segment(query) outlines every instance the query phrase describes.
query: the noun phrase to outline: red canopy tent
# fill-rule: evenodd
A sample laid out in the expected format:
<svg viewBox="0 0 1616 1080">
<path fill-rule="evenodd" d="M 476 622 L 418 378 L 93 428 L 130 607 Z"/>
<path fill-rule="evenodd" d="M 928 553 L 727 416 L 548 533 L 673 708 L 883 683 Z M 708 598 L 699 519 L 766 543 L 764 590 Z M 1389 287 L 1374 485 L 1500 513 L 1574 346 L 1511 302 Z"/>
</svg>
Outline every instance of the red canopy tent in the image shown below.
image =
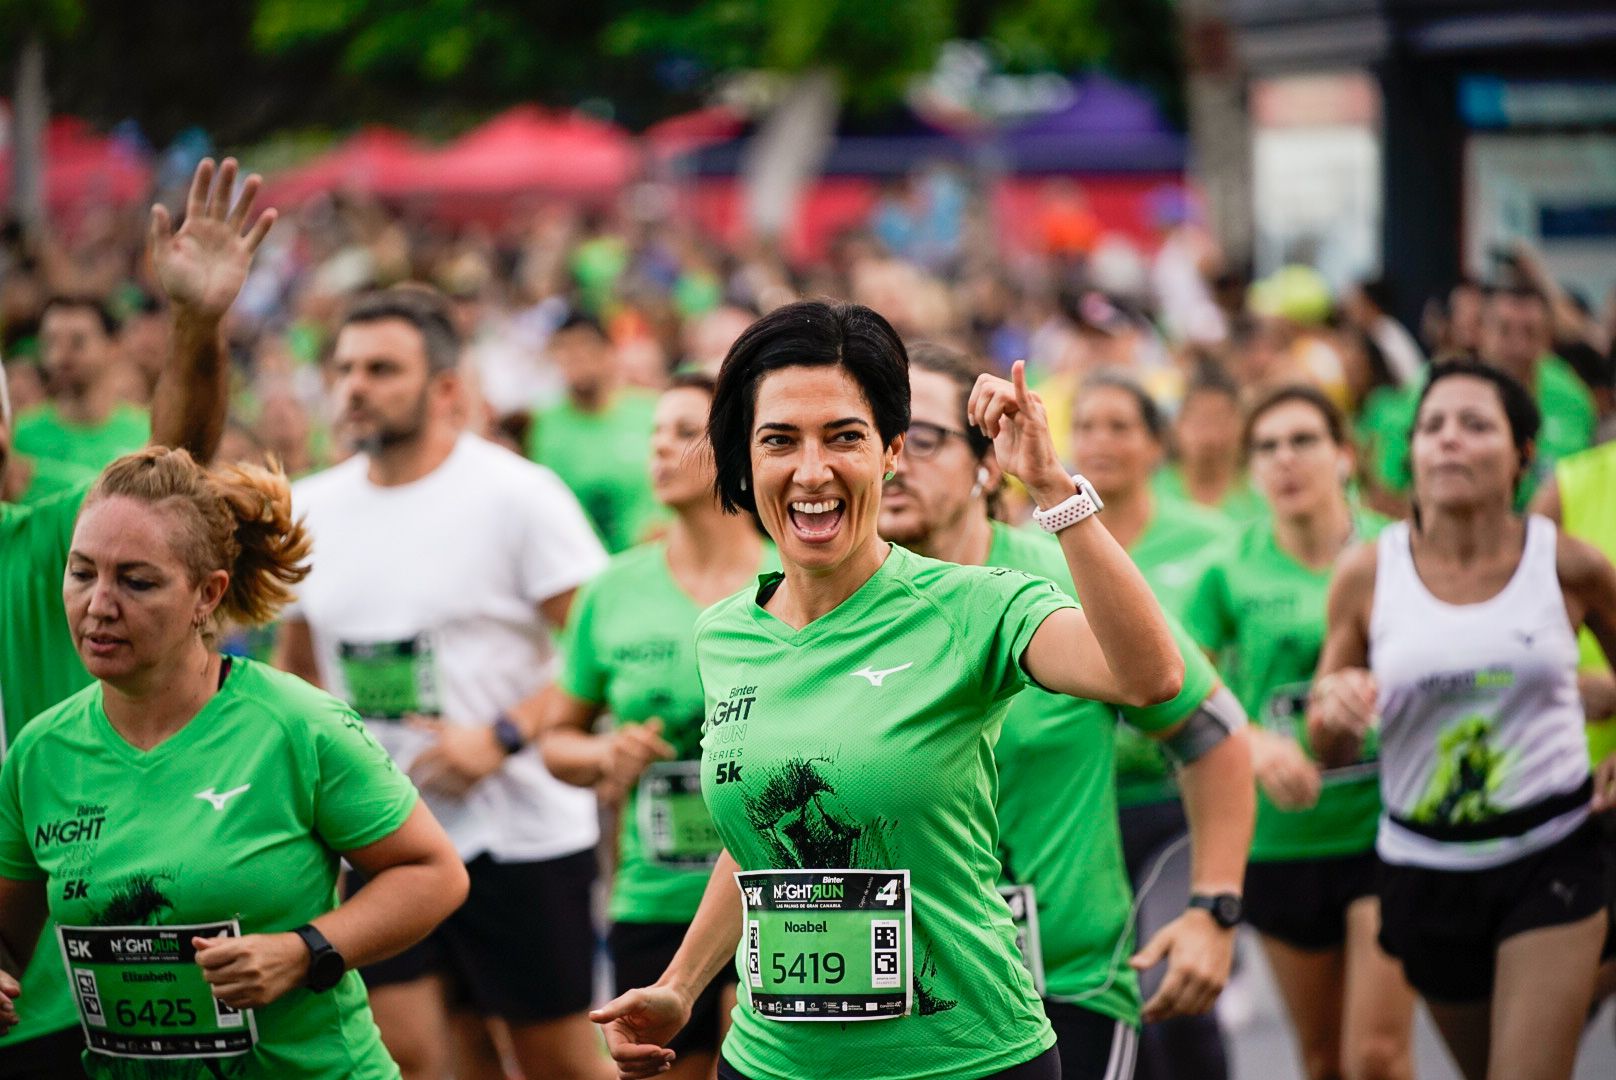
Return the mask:
<svg viewBox="0 0 1616 1080">
<path fill-rule="evenodd" d="M 44 184 L 47 211 L 53 216 L 70 216 L 74 211 L 92 204 L 126 205 L 149 197 L 153 172 L 146 153 L 128 142 L 96 133 L 85 121 L 75 117 L 54 117 L 46 127 Z M 0 201 L 9 200 L 12 178 L 11 146 L 0 147 Z"/>
<path fill-rule="evenodd" d="M 266 187 L 265 202 L 269 205 L 293 205 L 322 193 L 340 190 L 375 191 L 381 186 L 396 182 L 400 175 L 406 173 L 429 151 L 425 146 L 405 133 L 391 128 L 376 126 L 363 129 L 330 151 L 302 165 L 278 173 L 271 177 Z"/>
<path fill-rule="evenodd" d="M 518 106 L 496 117 L 439 150 L 419 157 L 406 169 L 378 187 L 378 194 L 391 197 L 430 199 L 440 203 L 461 200 L 515 197 L 535 194 L 601 200 L 614 196 L 636 174 L 639 154 L 631 136 L 620 127 L 574 112 L 547 112 L 535 106 Z"/>
</svg>

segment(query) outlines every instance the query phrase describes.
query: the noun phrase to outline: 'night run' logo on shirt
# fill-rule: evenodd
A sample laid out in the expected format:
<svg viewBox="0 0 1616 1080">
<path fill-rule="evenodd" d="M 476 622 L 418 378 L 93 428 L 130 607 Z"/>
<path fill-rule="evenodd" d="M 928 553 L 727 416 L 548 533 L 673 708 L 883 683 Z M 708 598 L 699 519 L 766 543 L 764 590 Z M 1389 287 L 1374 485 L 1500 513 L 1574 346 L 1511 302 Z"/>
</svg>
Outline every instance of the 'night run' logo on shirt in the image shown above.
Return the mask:
<svg viewBox="0 0 1616 1080">
<path fill-rule="evenodd" d="M 43 851 L 54 845 L 71 845 L 99 840 L 106 820 L 106 807 L 102 805 L 80 804 L 72 817 L 42 824 L 36 827 L 34 845 L 37 850 Z"/>
<path fill-rule="evenodd" d="M 674 661 L 679 656 L 679 642 L 669 639 L 660 639 L 620 645 L 613 650 L 612 657 L 615 663 L 620 665 L 668 663 Z"/>
<path fill-rule="evenodd" d="M 726 700 L 715 706 L 712 717 L 709 722 L 712 727 L 735 721 L 741 721 L 748 718 L 752 707 L 756 700 L 756 686 L 739 686 L 731 689 Z"/>
</svg>

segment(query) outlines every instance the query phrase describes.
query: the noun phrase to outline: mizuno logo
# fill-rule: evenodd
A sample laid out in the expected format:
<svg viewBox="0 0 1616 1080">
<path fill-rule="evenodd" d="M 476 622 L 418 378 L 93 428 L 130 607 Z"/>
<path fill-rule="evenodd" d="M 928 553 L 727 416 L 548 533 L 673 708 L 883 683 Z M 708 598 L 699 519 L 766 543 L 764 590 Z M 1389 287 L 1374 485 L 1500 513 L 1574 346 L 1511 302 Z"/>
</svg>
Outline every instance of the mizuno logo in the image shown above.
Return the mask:
<svg viewBox="0 0 1616 1080">
<path fill-rule="evenodd" d="M 875 670 L 868 666 L 850 674 L 867 679 L 872 687 L 879 688 L 883 686 L 884 679 L 890 675 L 912 667 L 913 662 L 908 662 L 899 666 L 886 669 Z"/>
<path fill-rule="evenodd" d="M 223 811 L 228 801 L 250 789 L 251 784 L 245 784 L 235 789 L 224 793 L 218 793 L 211 787 L 203 792 L 197 793 L 194 797 L 208 801 L 216 811 Z"/>
</svg>

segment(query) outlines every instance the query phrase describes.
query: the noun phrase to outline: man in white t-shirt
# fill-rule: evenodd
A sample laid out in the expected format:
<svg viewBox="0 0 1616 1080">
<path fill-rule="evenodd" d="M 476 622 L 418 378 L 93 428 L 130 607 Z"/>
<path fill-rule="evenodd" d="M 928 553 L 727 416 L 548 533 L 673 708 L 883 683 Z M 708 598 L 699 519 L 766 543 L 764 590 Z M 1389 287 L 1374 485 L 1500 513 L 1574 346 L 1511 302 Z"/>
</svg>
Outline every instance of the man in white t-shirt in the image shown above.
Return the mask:
<svg viewBox="0 0 1616 1080">
<path fill-rule="evenodd" d="M 563 626 L 575 589 L 603 567 L 606 557 L 574 497 L 553 473 L 458 428 L 460 341 L 445 299 L 430 289 L 405 285 L 362 297 L 344 318 L 332 357 L 339 425 L 360 451 L 348 461 L 294 485 L 294 506 L 314 537 L 314 565 L 282 630 L 280 664 L 349 701 L 402 768 L 408 771 L 465 858 L 473 883 L 467 904 L 419 947 L 363 971 L 385 1042 L 409 1080 L 440 1080 L 447 1075 L 451 1008 L 507 1022 L 520 1066 L 529 1077 L 594 1078 L 611 1075 L 585 1012 L 590 999 L 594 936 L 588 909 L 598 822 L 593 794 L 555 781 L 526 740 L 554 665 L 553 629 Z M 458 1080 L 479 1080 L 464 1063 L 478 1056 L 470 1046 L 457 1066 Z M 477 1031 L 476 1023 L 455 1022 L 454 1032 Z"/>
</svg>

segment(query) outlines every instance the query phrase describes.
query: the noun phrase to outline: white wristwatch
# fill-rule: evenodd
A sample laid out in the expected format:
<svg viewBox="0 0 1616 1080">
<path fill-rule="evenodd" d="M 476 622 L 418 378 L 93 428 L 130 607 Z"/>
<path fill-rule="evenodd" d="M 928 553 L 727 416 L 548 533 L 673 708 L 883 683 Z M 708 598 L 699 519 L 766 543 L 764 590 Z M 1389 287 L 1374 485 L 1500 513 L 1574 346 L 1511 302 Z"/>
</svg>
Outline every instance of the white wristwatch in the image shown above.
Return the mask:
<svg viewBox="0 0 1616 1080">
<path fill-rule="evenodd" d="M 1080 474 L 1073 474 L 1072 479 L 1077 489 L 1074 494 L 1062 502 L 1047 509 L 1034 509 L 1032 513 L 1033 520 L 1044 530 L 1052 534 L 1059 532 L 1102 510 L 1104 504 L 1090 482 Z"/>
</svg>

